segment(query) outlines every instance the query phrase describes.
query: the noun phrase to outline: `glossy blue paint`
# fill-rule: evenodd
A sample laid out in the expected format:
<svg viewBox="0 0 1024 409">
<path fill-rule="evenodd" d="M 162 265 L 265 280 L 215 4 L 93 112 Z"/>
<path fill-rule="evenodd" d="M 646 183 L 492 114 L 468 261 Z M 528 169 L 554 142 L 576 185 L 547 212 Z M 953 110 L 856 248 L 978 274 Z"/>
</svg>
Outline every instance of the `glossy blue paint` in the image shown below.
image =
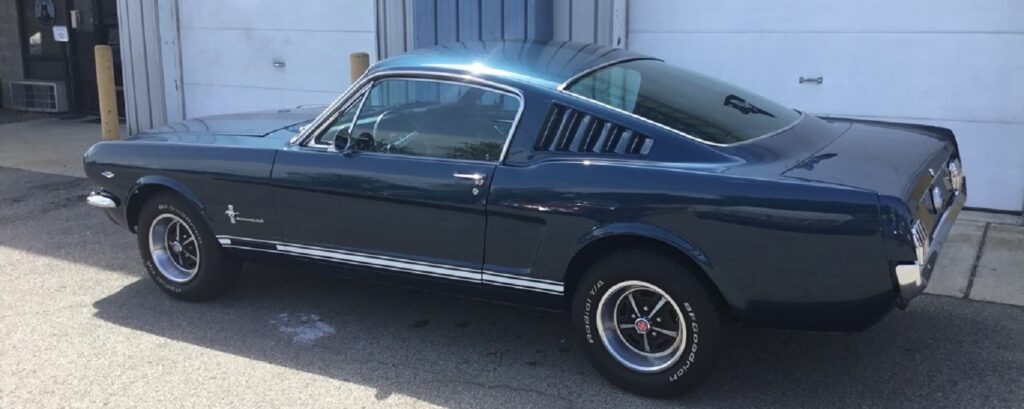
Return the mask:
<svg viewBox="0 0 1024 409">
<path fill-rule="evenodd" d="M 85 156 L 86 173 L 102 188 L 124 199 L 141 180 L 160 180 L 169 186 L 182 186 L 206 212 L 209 224 L 218 235 L 300 244 L 377 256 L 383 259 L 536 280 L 563 282 L 574 258 L 587 244 L 601 239 L 639 236 L 663 242 L 700 266 L 738 318 L 752 325 L 808 329 L 853 330 L 865 328 L 883 317 L 898 302 L 892 267 L 916 260 L 909 227 L 914 219 L 932 227 L 938 218 L 922 199 L 933 182 L 928 171 L 959 155 L 951 132 L 937 128 L 803 115 L 793 126 L 773 136 L 731 146 L 713 146 L 684 136 L 638 117 L 559 91 L 558 86 L 579 73 L 614 61 L 650 58 L 624 50 L 577 43 L 474 43 L 450 45 L 412 53 L 375 64 L 366 78 L 408 77 L 439 78 L 518 90 L 525 105 L 503 161 L 494 163 L 433 159 L 355 151 L 343 153 L 288 142 L 318 113 L 311 109 L 191 120 L 126 141 L 96 144 Z M 538 151 L 534 146 L 555 103 L 652 138 L 654 148 L 647 154 L 629 157 L 614 154 Z M 489 287 L 481 283 L 456 285 L 463 293 L 546 306 L 565 306 L 562 297 Z M 488 178 L 478 186 L 451 178 L 454 172 L 479 172 Z M 231 222 L 223 213 L 228 206 L 261 223 Z M 98 175 L 107 169 L 119 174 L 111 180 Z M 370 276 L 391 280 L 394 272 Z"/>
</svg>

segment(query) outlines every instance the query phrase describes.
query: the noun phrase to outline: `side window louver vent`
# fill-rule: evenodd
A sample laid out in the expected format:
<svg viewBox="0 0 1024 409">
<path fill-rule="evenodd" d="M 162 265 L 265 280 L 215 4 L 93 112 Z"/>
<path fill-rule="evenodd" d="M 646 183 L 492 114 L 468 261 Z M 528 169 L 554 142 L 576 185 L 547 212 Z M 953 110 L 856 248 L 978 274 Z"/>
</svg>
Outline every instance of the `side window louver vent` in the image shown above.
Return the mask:
<svg viewBox="0 0 1024 409">
<path fill-rule="evenodd" d="M 582 112 L 556 104 L 549 115 L 543 131 L 537 141 L 535 149 L 539 151 L 549 151 L 599 153 L 627 155 L 643 155 L 649 153 L 653 144 L 653 139 L 612 123 Z"/>
</svg>

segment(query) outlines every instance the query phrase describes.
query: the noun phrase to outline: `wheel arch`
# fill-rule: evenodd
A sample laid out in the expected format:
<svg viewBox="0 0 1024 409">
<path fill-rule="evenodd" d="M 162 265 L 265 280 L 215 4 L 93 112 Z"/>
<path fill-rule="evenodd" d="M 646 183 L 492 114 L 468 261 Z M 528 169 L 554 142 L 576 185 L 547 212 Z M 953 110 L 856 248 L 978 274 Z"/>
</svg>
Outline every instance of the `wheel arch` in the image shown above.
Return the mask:
<svg viewBox="0 0 1024 409">
<path fill-rule="evenodd" d="M 713 265 L 709 257 L 694 243 L 669 231 L 653 226 L 641 224 L 617 224 L 597 228 L 584 237 L 580 239 L 578 248 L 568 264 L 564 280 L 566 299 L 571 300 L 577 285 L 582 279 L 590 265 L 610 253 L 623 250 L 641 248 L 665 254 L 686 264 L 699 274 L 698 278 L 706 281 L 716 292 L 715 297 L 732 311 L 736 311 L 712 273 Z"/>
<path fill-rule="evenodd" d="M 205 219 L 209 219 L 204 207 L 196 194 L 182 182 L 166 176 L 153 175 L 142 177 L 131 186 L 125 200 L 126 221 L 129 228 L 133 233 L 137 231 L 138 217 L 144 203 L 151 197 L 160 192 L 169 192 L 178 195 L 193 205 Z"/>
</svg>

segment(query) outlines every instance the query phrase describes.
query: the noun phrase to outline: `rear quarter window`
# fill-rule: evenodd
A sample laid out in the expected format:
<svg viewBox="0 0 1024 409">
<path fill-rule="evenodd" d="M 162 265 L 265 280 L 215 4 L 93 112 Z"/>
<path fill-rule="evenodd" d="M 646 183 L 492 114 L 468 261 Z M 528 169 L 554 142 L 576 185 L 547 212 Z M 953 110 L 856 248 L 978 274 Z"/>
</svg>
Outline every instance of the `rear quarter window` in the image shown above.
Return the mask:
<svg viewBox="0 0 1024 409">
<path fill-rule="evenodd" d="M 656 60 L 634 60 L 601 68 L 574 81 L 565 89 L 571 93 L 625 111 L 706 142 L 723 145 L 744 142 L 777 132 L 790 126 L 802 117 L 799 112 L 736 86 Z"/>
</svg>

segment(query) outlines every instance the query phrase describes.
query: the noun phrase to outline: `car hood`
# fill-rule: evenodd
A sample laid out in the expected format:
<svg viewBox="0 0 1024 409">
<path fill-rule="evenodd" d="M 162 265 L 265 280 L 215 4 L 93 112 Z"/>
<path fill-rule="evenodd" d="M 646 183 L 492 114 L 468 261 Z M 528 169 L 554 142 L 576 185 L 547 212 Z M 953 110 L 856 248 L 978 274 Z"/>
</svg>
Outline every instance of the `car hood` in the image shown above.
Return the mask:
<svg viewBox="0 0 1024 409">
<path fill-rule="evenodd" d="M 288 139 L 299 131 L 300 127 L 311 122 L 323 110 L 325 106 L 305 106 L 291 109 L 230 114 L 194 118 L 141 132 L 134 138 L 138 140 L 195 143 L 212 143 L 217 142 L 238 143 L 273 144 Z M 262 142 L 258 139 L 270 139 Z"/>
<path fill-rule="evenodd" d="M 848 129 L 840 136 L 827 145 L 804 158 L 782 174 L 786 177 L 829 183 L 864 189 L 910 201 L 917 197 L 931 183 L 932 173 L 943 169 L 947 161 L 957 150 L 952 132 L 947 129 L 920 125 L 902 124 L 842 118 L 823 118 L 834 124 L 849 124 Z"/>
</svg>

